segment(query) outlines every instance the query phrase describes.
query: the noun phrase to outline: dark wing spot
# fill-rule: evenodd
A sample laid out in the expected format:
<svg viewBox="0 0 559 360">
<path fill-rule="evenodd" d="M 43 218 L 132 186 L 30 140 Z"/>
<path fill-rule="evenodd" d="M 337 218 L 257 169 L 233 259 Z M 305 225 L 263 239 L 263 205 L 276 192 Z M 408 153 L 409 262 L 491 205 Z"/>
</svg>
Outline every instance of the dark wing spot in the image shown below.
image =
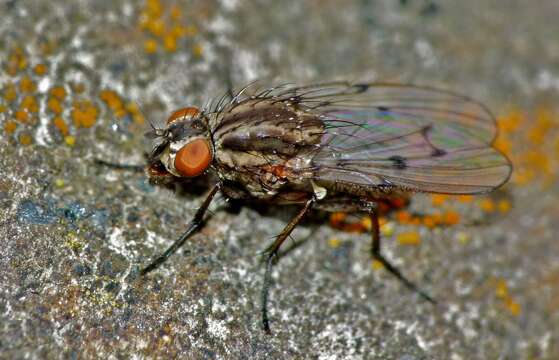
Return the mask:
<svg viewBox="0 0 559 360">
<path fill-rule="evenodd" d="M 354 84 L 353 87 L 358 90 L 354 93 L 361 93 L 366 92 L 369 88 L 370 86 L 367 84 Z"/>
<path fill-rule="evenodd" d="M 438 157 L 446 155 L 448 153 L 445 150 L 437 148 L 434 148 L 434 149 L 431 155 L 434 157 Z"/>
<path fill-rule="evenodd" d="M 377 109 L 378 111 L 383 112 L 388 112 L 390 109 L 388 107 L 384 106 L 378 106 Z"/>
<path fill-rule="evenodd" d="M 405 158 L 401 156 L 396 155 L 391 157 L 387 159 L 390 160 L 392 162 L 392 166 L 396 169 L 402 170 L 406 168 L 407 167 L 406 160 Z"/>
</svg>

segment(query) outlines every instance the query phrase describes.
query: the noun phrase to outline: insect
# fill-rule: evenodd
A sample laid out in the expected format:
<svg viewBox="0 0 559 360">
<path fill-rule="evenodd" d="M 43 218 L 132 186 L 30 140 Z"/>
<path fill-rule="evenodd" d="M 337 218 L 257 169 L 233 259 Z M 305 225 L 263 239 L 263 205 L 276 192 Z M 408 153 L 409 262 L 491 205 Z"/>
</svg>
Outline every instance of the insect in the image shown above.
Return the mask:
<svg viewBox="0 0 559 360">
<path fill-rule="evenodd" d="M 456 194 L 480 194 L 496 189 L 507 181 L 512 170 L 509 160 L 492 146 L 497 130 L 494 118 L 485 106 L 465 96 L 431 88 L 405 85 L 333 82 L 305 86 L 283 85 L 263 90 L 253 83 L 235 93 L 228 93 L 201 110 L 191 107 L 180 109 L 171 114 L 163 128 L 153 127 L 149 134 L 155 144 L 148 158 L 147 172 L 153 181 L 196 177 L 209 172 L 215 175 L 215 183 L 183 234 L 163 253 L 140 272 L 145 275 L 158 267 L 196 232 L 202 225 L 205 212 L 219 191 L 227 198 L 282 204 L 299 204 L 300 210 L 265 251 L 266 265 L 262 293 L 262 324 L 265 331 L 270 332 L 267 306 L 273 261 L 282 245 L 296 226 L 312 209 L 369 213 L 372 223 L 371 255 L 407 287 L 429 301 L 434 300 L 406 277 L 382 255 L 377 212 L 379 202 L 391 196 L 420 192 Z"/>
</svg>

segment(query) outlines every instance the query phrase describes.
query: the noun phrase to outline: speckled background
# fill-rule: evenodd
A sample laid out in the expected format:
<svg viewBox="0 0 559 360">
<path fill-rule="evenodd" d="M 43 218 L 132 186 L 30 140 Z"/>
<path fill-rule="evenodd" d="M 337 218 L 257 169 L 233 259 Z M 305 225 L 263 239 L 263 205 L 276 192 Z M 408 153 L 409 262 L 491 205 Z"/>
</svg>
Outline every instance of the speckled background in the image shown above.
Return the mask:
<svg viewBox="0 0 559 360">
<path fill-rule="evenodd" d="M 301 358 L 340 359 L 554 359 L 559 357 L 559 216 L 558 196 L 559 144 L 557 97 L 559 89 L 559 2 L 511 0 L 433 1 L 429 0 L 281 1 L 264 0 L 178 1 L 75 1 L 1 1 L 0 33 L 0 358 L 116 358 L 269 359 Z M 158 121 L 174 108 L 203 103 L 226 90 L 228 79 L 239 86 L 255 78 L 301 82 L 337 79 L 411 82 L 448 88 L 481 99 L 497 114 L 502 131 L 496 145 L 513 159 L 516 172 L 508 185 L 494 194 L 477 198 L 417 195 L 410 206 L 383 217 L 386 255 L 440 302 L 436 307 L 423 301 L 382 270 L 370 265 L 368 234 L 343 231 L 328 225 L 337 223 L 320 214 L 295 231 L 291 250 L 275 266 L 270 306 L 273 336 L 266 336 L 260 328 L 259 297 L 263 271 L 259 255 L 293 213 L 293 209 L 232 208 L 218 200 L 204 229 L 158 270 L 141 279 L 137 271 L 177 237 L 204 197 L 198 186 L 188 184 L 175 190 L 150 185 L 142 173 L 112 170 L 95 164 L 94 159 L 141 164 L 146 146 L 142 136 L 147 118 Z"/>
</svg>

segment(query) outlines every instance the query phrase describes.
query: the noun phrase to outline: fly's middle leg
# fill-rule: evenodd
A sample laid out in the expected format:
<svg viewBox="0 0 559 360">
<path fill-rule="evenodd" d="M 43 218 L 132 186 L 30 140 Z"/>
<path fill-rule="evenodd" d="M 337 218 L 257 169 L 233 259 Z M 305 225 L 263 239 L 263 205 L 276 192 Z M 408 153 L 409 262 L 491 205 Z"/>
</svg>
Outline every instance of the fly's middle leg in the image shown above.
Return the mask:
<svg viewBox="0 0 559 360">
<path fill-rule="evenodd" d="M 398 268 L 393 265 L 382 255 L 381 251 L 380 228 L 378 219 L 378 215 L 372 210 L 369 214 L 371 220 L 372 226 L 372 234 L 371 253 L 373 258 L 381 263 L 384 267 L 387 270 L 406 286 L 410 290 L 417 293 L 424 299 L 432 303 L 437 303 L 434 299 L 412 282 L 406 278 Z"/>
<path fill-rule="evenodd" d="M 269 322 L 267 307 L 270 283 L 271 283 L 271 272 L 274 261 L 281 246 L 291 233 L 304 217 L 312 208 L 313 204 L 315 203 L 315 199 L 311 198 L 293 219 L 291 220 L 277 237 L 275 241 L 269 246 L 265 253 L 266 255 L 266 266 L 261 296 L 261 303 L 262 323 L 264 331 L 269 334 L 271 333 Z"/>
</svg>

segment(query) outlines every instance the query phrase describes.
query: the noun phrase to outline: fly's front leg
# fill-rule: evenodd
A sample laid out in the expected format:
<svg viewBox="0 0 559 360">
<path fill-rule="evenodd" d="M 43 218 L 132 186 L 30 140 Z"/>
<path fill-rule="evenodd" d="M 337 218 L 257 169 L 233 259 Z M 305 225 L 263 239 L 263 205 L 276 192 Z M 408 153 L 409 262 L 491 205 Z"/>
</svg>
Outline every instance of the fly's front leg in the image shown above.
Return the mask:
<svg viewBox="0 0 559 360">
<path fill-rule="evenodd" d="M 277 237 L 275 241 L 269 246 L 266 252 L 267 256 L 266 261 L 266 267 L 261 295 L 262 301 L 261 305 L 262 319 L 262 323 L 264 331 L 269 334 L 271 333 L 267 309 L 267 305 L 270 285 L 271 281 L 271 272 L 274 260 L 281 246 L 296 226 L 311 209 L 316 200 L 314 197 L 305 203 L 305 205 L 299 212 L 287 225 Z"/>
<path fill-rule="evenodd" d="M 380 231 L 379 223 L 377 214 L 373 211 L 369 213 L 371 218 L 372 226 L 372 236 L 371 253 L 373 258 L 381 263 L 384 267 L 387 270 L 405 285 L 409 289 L 419 294 L 423 298 L 428 301 L 432 303 L 436 303 L 434 299 L 432 298 L 425 292 L 419 288 L 412 282 L 405 277 L 398 268 L 393 265 L 381 254 Z"/>
<path fill-rule="evenodd" d="M 188 226 L 186 231 L 162 254 L 150 263 L 148 266 L 141 270 L 140 274 L 144 275 L 153 270 L 166 261 L 168 257 L 175 253 L 177 249 L 183 245 L 186 240 L 192 236 L 195 232 L 199 230 L 203 223 L 204 216 L 215 195 L 221 189 L 218 183 L 211 190 L 206 198 L 194 216 L 194 217 Z"/>
</svg>

